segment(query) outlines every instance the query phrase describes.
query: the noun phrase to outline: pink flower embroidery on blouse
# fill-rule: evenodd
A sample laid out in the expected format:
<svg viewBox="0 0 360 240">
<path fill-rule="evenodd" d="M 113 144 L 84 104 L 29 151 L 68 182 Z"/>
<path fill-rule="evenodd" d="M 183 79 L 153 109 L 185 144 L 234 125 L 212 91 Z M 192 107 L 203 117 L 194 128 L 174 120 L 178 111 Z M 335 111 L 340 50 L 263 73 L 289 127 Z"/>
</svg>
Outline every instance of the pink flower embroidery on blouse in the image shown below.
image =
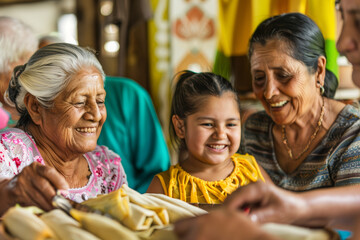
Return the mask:
<svg viewBox="0 0 360 240">
<path fill-rule="evenodd" d="M 102 177 L 103 175 L 103 171 L 101 167 L 99 165 L 96 170 L 95 171 L 95 172 L 98 177 Z"/>
<path fill-rule="evenodd" d="M 17 168 L 20 166 L 21 162 L 19 158 L 17 157 L 16 157 L 12 159 L 15 163 Z"/>
</svg>

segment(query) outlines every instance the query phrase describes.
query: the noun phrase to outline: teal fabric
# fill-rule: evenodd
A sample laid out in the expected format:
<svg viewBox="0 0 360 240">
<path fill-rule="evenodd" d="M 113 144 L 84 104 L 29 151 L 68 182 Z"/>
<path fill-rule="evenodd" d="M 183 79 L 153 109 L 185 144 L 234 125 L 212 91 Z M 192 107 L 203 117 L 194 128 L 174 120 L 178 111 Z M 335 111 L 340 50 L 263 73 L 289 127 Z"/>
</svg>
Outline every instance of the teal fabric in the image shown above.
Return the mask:
<svg viewBox="0 0 360 240">
<path fill-rule="evenodd" d="M 98 141 L 98 145 L 104 145 L 115 152 L 120 155 L 122 164 L 126 173 L 129 186 L 141 193 L 145 193 L 153 177 L 158 173 L 167 170 L 170 166 L 170 157 L 160 123 L 157 116 L 150 96 L 147 91 L 134 81 L 127 78 L 107 76 L 105 82 L 105 89 L 107 93 L 105 103 L 107 110 L 107 118 Z"/>
<path fill-rule="evenodd" d="M 352 235 L 352 232 L 351 231 L 343 230 L 336 230 L 338 229 L 334 230 L 339 234 L 340 240 L 346 240 L 351 239 Z"/>
</svg>

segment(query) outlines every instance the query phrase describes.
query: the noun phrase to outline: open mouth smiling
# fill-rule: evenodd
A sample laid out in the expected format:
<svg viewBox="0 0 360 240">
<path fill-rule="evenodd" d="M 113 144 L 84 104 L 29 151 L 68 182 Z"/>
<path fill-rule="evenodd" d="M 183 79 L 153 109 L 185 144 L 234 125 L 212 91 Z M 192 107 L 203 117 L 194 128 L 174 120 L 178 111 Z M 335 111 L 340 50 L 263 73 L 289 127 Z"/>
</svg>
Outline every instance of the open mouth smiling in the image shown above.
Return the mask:
<svg viewBox="0 0 360 240">
<path fill-rule="evenodd" d="M 223 144 L 221 145 L 217 145 L 211 144 L 206 146 L 209 146 L 207 147 L 217 150 L 221 150 L 227 147 L 228 146 Z"/>
<path fill-rule="evenodd" d="M 273 108 L 278 108 L 282 107 L 288 103 L 288 101 L 279 101 L 281 102 L 273 103 L 269 103 L 269 105 Z"/>
<path fill-rule="evenodd" d="M 94 127 L 91 127 L 87 128 L 76 128 L 76 131 L 83 133 L 94 133 L 96 132 L 96 128 Z"/>
</svg>

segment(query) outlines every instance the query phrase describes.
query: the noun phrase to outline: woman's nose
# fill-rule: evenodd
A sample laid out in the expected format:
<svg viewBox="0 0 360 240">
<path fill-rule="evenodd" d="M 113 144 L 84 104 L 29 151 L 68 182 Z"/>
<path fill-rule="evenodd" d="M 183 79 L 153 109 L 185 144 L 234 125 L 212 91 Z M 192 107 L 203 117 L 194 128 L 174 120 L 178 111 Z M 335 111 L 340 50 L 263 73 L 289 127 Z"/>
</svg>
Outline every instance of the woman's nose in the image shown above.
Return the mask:
<svg viewBox="0 0 360 240">
<path fill-rule="evenodd" d="M 88 120 L 95 121 L 93 122 L 100 121 L 101 117 L 101 115 L 99 107 L 97 104 L 98 103 L 90 103 L 87 108 L 86 111 L 85 118 Z"/>
<path fill-rule="evenodd" d="M 344 21 L 341 32 L 336 45 L 338 50 L 341 54 L 346 55 L 347 52 L 350 52 L 356 49 L 356 42 L 353 37 L 354 31 L 356 32 L 357 31 L 356 29 L 352 29 L 351 25 L 350 25 L 347 23 L 346 25 Z"/>
<path fill-rule="evenodd" d="M 267 80 L 266 85 L 264 91 L 264 95 L 265 99 L 270 99 L 275 95 L 277 95 L 279 91 L 276 83 L 275 79 L 271 77 L 270 76 Z"/>
</svg>

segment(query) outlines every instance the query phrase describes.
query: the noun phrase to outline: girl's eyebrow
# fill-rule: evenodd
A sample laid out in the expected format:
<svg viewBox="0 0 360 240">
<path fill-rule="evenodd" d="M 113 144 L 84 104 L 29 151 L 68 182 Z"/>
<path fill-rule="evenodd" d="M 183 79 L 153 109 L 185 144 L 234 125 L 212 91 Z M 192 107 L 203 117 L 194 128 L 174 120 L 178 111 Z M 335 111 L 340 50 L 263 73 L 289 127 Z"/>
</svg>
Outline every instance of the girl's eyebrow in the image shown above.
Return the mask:
<svg viewBox="0 0 360 240">
<path fill-rule="evenodd" d="M 195 120 L 210 120 L 214 121 L 216 119 L 209 117 L 199 117 Z M 229 121 L 238 121 L 241 119 L 239 118 L 230 118 L 225 120 Z"/>
</svg>

